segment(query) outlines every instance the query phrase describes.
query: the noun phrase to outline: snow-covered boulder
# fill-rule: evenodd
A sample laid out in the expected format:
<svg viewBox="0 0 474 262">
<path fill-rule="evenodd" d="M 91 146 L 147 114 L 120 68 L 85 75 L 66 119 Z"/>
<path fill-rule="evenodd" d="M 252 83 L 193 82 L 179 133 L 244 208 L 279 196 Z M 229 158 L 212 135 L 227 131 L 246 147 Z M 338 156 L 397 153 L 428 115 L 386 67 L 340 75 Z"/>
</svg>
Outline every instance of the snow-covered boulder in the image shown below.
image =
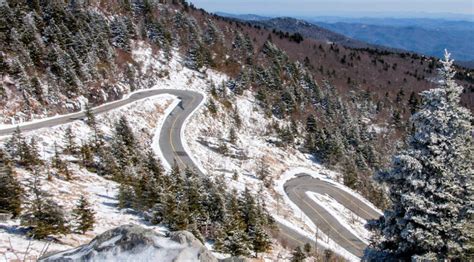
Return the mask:
<svg viewBox="0 0 474 262">
<path fill-rule="evenodd" d="M 214 262 L 218 261 L 204 245 L 190 233 L 185 231 L 174 232 L 168 237 L 163 236 L 152 230 L 135 225 L 124 225 L 106 232 L 96 237 L 89 243 L 70 250 L 44 256 L 39 261 L 117 261 L 193 261 Z"/>
</svg>

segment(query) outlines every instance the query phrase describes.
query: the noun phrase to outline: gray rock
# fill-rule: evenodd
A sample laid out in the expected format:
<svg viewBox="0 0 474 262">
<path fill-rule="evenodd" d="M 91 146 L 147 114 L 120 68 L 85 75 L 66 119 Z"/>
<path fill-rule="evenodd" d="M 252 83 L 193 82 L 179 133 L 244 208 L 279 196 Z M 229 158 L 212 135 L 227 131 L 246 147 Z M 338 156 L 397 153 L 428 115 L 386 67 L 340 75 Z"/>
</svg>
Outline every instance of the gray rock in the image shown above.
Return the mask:
<svg viewBox="0 0 474 262">
<path fill-rule="evenodd" d="M 145 262 L 150 261 L 171 261 L 175 262 L 184 261 L 193 261 L 214 262 L 218 261 L 208 249 L 197 239 L 190 233 L 185 231 L 172 232 L 169 238 L 161 235 L 152 230 L 135 225 L 125 225 L 108 231 L 96 237 L 88 244 L 69 250 L 47 255 L 39 259 L 39 261 L 55 262 L 78 261 L 141 261 Z"/>
<path fill-rule="evenodd" d="M 187 231 L 176 231 L 170 233 L 170 240 L 172 240 L 178 243 L 182 244 L 186 244 L 193 247 L 203 247 L 203 244 L 191 233 Z"/>
<path fill-rule="evenodd" d="M 246 262 L 251 261 L 251 260 L 245 257 L 228 257 L 230 258 L 221 259 L 220 262 Z"/>
</svg>

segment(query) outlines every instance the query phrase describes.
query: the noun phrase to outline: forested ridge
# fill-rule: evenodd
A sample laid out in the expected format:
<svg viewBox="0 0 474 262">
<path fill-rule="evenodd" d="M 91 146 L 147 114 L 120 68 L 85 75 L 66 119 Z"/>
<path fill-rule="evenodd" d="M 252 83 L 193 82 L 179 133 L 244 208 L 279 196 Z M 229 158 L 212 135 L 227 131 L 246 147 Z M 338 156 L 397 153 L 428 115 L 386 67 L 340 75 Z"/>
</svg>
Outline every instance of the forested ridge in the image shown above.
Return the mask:
<svg viewBox="0 0 474 262">
<path fill-rule="evenodd" d="M 173 230 L 190 229 L 198 238 L 214 240 L 218 249 L 238 256 L 267 251 L 270 246 L 268 233 L 273 223 L 262 204 L 246 191 L 242 193 L 225 192 L 221 181 L 199 177 L 193 171 L 174 168 L 171 175 L 166 175 L 156 157 L 139 146 L 125 118 L 116 123 L 114 137 L 106 140 L 97 127 L 89 107 L 118 99 L 132 91 L 149 88 L 169 74 L 165 71 L 142 71 L 143 61 L 134 60 L 133 52 L 141 42 L 148 43 L 166 64 L 175 56 L 181 56 L 182 65 L 195 71 L 197 75 L 205 75 L 209 69 L 228 74 L 230 80 L 209 86 L 211 94 L 207 107 L 211 113 L 216 110 L 215 102 L 227 108 L 236 108 L 226 94 L 227 90 L 238 96 L 250 90 L 268 117 L 279 119 L 268 128 L 279 136 L 270 142 L 281 148 L 295 148 L 312 156 L 315 160 L 341 173 L 344 184 L 355 190 L 379 207 L 386 207 L 390 203 L 384 190 L 372 178 L 373 174 L 387 166 L 394 152 L 409 145 L 404 138 L 414 132 L 414 126 L 407 119 L 423 105 L 418 92 L 433 87 L 438 82 L 437 69 L 441 64 L 435 59 L 416 55 L 366 49 L 353 49 L 266 29 L 213 15 L 198 9 L 184 1 L 123 0 L 119 1 L 10 1 L 0 5 L 0 70 L 1 74 L 0 99 L 1 121 L 7 123 L 86 109 L 89 113 L 86 121 L 93 131 L 90 140 L 75 146 L 72 129 L 65 138 L 67 147 L 59 149 L 51 167 L 68 177 L 68 164 L 61 155 L 76 156 L 83 167 L 120 183 L 120 207 L 138 210 L 154 223 L 163 223 Z M 9 141 L 2 156 L 2 178 L 11 189 L 5 198 L 16 197 L 27 191 L 38 201 L 24 204 L 28 209 L 21 221 L 37 230 L 31 233 L 39 238 L 56 233 L 88 230 L 93 219 L 85 199 L 78 203 L 75 226 L 67 225 L 49 197 L 39 190 L 39 181 L 33 180 L 29 189 L 21 189 L 14 177 L 14 166 L 28 169 L 34 174 L 39 174 L 44 166 L 37 152 L 34 139 L 25 139 L 18 130 Z M 472 73 L 460 68 L 455 80 L 465 85 L 462 103 L 472 109 Z M 21 203 L 9 203 L 7 208 L 15 215 L 21 215 Z"/>
<path fill-rule="evenodd" d="M 420 104 L 416 91 L 429 86 L 437 65 L 435 60 L 417 56 L 365 50 L 348 49 L 334 44 L 318 43 L 308 39 L 295 41 L 281 34 L 211 15 L 182 1 L 119 1 L 115 2 L 87 1 L 8 1 L 0 7 L 1 46 L 0 67 L 3 75 L 0 105 L 4 113 L 4 122 L 10 117 L 25 119 L 36 116 L 79 110 L 86 103 L 97 104 L 116 99 L 133 90 L 147 88 L 162 77 L 166 77 L 166 72 L 142 72 L 140 63 L 134 60 L 130 53 L 134 42 L 141 40 L 152 44 L 157 51 L 163 52 L 164 59 L 169 59 L 175 50 L 182 53 L 184 66 L 200 71 L 210 67 L 234 77 L 224 84 L 238 95 L 245 90 L 252 90 L 268 114 L 292 121 L 290 126 L 273 126 L 280 135 L 279 146 L 295 146 L 311 154 L 324 163 L 344 171 L 344 182 L 381 206 L 384 202 L 380 190 L 376 189 L 369 178 L 372 172 L 387 163 L 390 155 L 409 129 L 406 119 Z M 465 81 L 473 81 L 461 71 L 460 76 L 466 76 Z M 342 76 L 356 71 L 356 76 Z M 308 52 L 299 53 L 300 48 Z M 379 128 L 385 132 L 376 132 Z"/>
</svg>

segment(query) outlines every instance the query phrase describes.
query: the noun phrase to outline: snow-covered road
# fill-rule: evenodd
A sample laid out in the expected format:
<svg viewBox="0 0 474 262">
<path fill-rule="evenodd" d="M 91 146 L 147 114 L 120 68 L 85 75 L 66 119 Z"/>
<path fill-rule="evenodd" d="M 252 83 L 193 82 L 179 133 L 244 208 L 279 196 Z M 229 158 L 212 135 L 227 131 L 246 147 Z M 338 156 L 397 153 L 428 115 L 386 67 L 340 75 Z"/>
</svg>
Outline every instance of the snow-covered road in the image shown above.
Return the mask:
<svg viewBox="0 0 474 262">
<path fill-rule="evenodd" d="M 303 172 L 299 175 L 286 181 L 284 185 L 284 191 L 290 201 L 306 214 L 313 223 L 324 233 L 349 252 L 360 257 L 366 245 L 360 238 L 356 236 L 341 223 L 340 219 L 323 207 L 323 203 L 316 203 L 306 192 L 314 192 L 328 195 L 361 218 L 368 219 L 376 218 L 381 214 L 372 205 L 338 186 L 312 177 Z M 168 89 L 152 89 L 134 93 L 121 100 L 94 108 L 93 112 L 97 114 L 106 112 L 142 99 L 158 95 L 169 94 L 176 96 L 182 101 L 176 104 L 166 118 L 159 133 L 159 147 L 165 162 L 170 166 L 176 161 L 180 166 L 187 166 L 195 169 L 203 174 L 203 168 L 197 165 L 184 141 L 183 130 L 186 126 L 187 119 L 202 105 L 205 98 L 201 93 L 195 91 Z M 63 124 L 71 122 L 85 117 L 84 111 L 29 123 L 24 123 L 19 127 L 23 131 L 31 131 Z M 277 220 L 282 237 L 286 238 L 288 242 L 299 245 L 309 242 L 314 242 L 311 237 Z M 0 129 L 0 136 L 10 135 L 16 128 L 10 127 Z"/>
</svg>

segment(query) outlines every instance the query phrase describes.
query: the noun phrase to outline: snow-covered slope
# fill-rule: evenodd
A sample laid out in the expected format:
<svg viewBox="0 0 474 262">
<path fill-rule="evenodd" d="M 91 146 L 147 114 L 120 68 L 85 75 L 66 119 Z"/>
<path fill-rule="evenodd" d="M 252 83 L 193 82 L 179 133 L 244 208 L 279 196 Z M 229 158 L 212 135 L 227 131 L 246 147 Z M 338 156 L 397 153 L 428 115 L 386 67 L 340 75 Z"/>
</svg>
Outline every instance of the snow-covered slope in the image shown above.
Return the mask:
<svg viewBox="0 0 474 262">
<path fill-rule="evenodd" d="M 140 217 L 126 211 L 120 211 L 117 207 L 117 201 L 118 184 L 74 164 L 69 165 L 72 176 L 69 181 L 60 176 L 43 177 L 41 181 L 43 189 L 47 192 L 68 212 L 72 210 L 80 196 L 84 195 L 88 198 L 95 212 L 96 223 L 94 230 L 83 235 L 73 234 L 62 236 L 57 236 L 61 244 L 51 244 L 46 241 L 29 240 L 24 235 L 24 231 L 17 220 L 6 223 L 0 222 L 0 251 L 7 260 L 27 256 L 33 259 L 37 257 L 45 251 L 59 251 L 85 243 L 97 235 L 112 228 L 125 224 L 138 224 L 161 231 L 167 230 L 156 226 L 150 226 Z M 164 95 L 150 98 L 140 101 L 99 116 L 97 120 L 100 124 L 100 128 L 106 136 L 111 134 L 112 125 L 124 114 L 135 129 L 137 135 L 140 139 L 141 143 L 150 144 L 155 133 L 154 131 L 164 120 L 164 112 L 176 98 L 172 96 Z M 62 138 L 67 127 L 71 126 L 76 136 L 76 142 L 79 144 L 88 138 L 91 131 L 83 121 L 75 121 L 70 124 L 25 134 L 25 136 L 34 136 L 38 139 L 39 150 L 43 159 L 50 159 L 54 154 L 54 141 L 60 148 L 63 144 Z M 23 169 L 17 169 L 18 179 L 26 185 L 31 178 L 31 172 Z"/>
<path fill-rule="evenodd" d="M 178 262 L 192 262 L 196 261 L 207 262 L 217 262 L 217 260 L 205 246 L 189 232 L 183 231 L 174 232 L 168 237 L 149 229 L 134 225 L 126 225 L 107 231 L 93 239 L 90 243 L 73 249 L 53 254 L 47 255 L 39 260 L 43 262 L 64 261 L 137 261 L 145 262 L 149 261 Z"/>
<path fill-rule="evenodd" d="M 259 197 L 277 220 L 306 232 L 313 237 L 315 226 L 285 201 L 284 193 L 279 188 L 280 184 L 290 178 L 287 171 L 301 167 L 324 175 L 335 183 L 340 180 L 338 174 L 329 170 L 318 164 L 309 156 L 292 147 L 285 148 L 276 146 L 274 142 L 278 140 L 270 126 L 276 123 L 283 126 L 290 124 L 267 116 L 260 108 L 255 98 L 249 91 L 238 97 L 225 87 L 220 85 L 228 76 L 210 70 L 200 73 L 186 68 L 181 65 L 182 60 L 176 52 L 170 61 L 164 62 L 159 54 L 154 54 L 146 44 L 137 42 L 137 48 L 131 52 L 137 61 L 143 61 L 143 70 L 149 73 L 168 72 L 151 88 L 189 89 L 205 93 L 217 102 L 217 115 L 211 115 L 205 104 L 190 118 L 184 135 L 188 150 L 199 166 L 212 176 L 223 176 L 231 189 L 243 190 L 246 186 Z M 44 187 L 52 193 L 66 210 L 70 210 L 80 195 L 87 195 L 94 206 L 98 223 L 94 231 L 83 235 L 72 234 L 59 237 L 63 245 L 50 245 L 48 251 L 61 250 L 87 242 L 98 234 L 117 226 L 130 223 L 139 224 L 162 232 L 166 229 L 147 225 L 139 216 L 119 211 L 116 207 L 117 184 L 72 164 L 73 180 L 67 181 L 61 177 L 54 177 L 49 181 L 45 179 Z M 165 117 L 177 103 L 176 97 L 164 95 L 146 99 L 99 116 L 100 128 L 106 136 L 111 134 L 111 127 L 120 116 L 126 115 L 141 144 L 151 148 L 160 156 L 157 140 L 158 131 Z M 20 255 L 25 252 L 30 241 L 23 236 L 18 221 L 6 224 L 1 224 L 0 233 L 1 238 L 0 249 L 9 258 L 15 258 L 15 253 Z M 41 130 L 33 134 L 38 138 L 43 158 L 50 158 L 54 153 L 54 140 L 62 147 L 61 139 L 68 124 L 54 128 Z M 88 138 L 91 131 L 83 121 L 76 121 L 70 124 L 77 137 L 77 144 Z M 273 250 L 263 257 L 268 260 L 291 257 L 289 251 L 274 243 Z M 350 260 L 357 260 L 321 233 L 321 242 Z M 38 256 L 46 242 L 33 241 L 28 249 L 29 256 Z M 270 185 L 266 187 L 257 174 L 262 168 L 262 162 L 268 167 Z M 219 91 L 219 96 L 226 94 L 225 100 L 208 94 L 213 84 Z M 21 169 L 19 173 L 21 181 L 26 181 L 31 173 Z M 218 152 L 214 146 L 225 145 L 228 149 L 228 153 L 224 154 Z M 229 139 L 232 126 L 236 132 L 236 141 L 232 144 Z M 240 128 L 235 127 L 235 111 L 243 123 Z M 359 230 L 362 238 L 368 239 L 367 231 Z"/>
</svg>

